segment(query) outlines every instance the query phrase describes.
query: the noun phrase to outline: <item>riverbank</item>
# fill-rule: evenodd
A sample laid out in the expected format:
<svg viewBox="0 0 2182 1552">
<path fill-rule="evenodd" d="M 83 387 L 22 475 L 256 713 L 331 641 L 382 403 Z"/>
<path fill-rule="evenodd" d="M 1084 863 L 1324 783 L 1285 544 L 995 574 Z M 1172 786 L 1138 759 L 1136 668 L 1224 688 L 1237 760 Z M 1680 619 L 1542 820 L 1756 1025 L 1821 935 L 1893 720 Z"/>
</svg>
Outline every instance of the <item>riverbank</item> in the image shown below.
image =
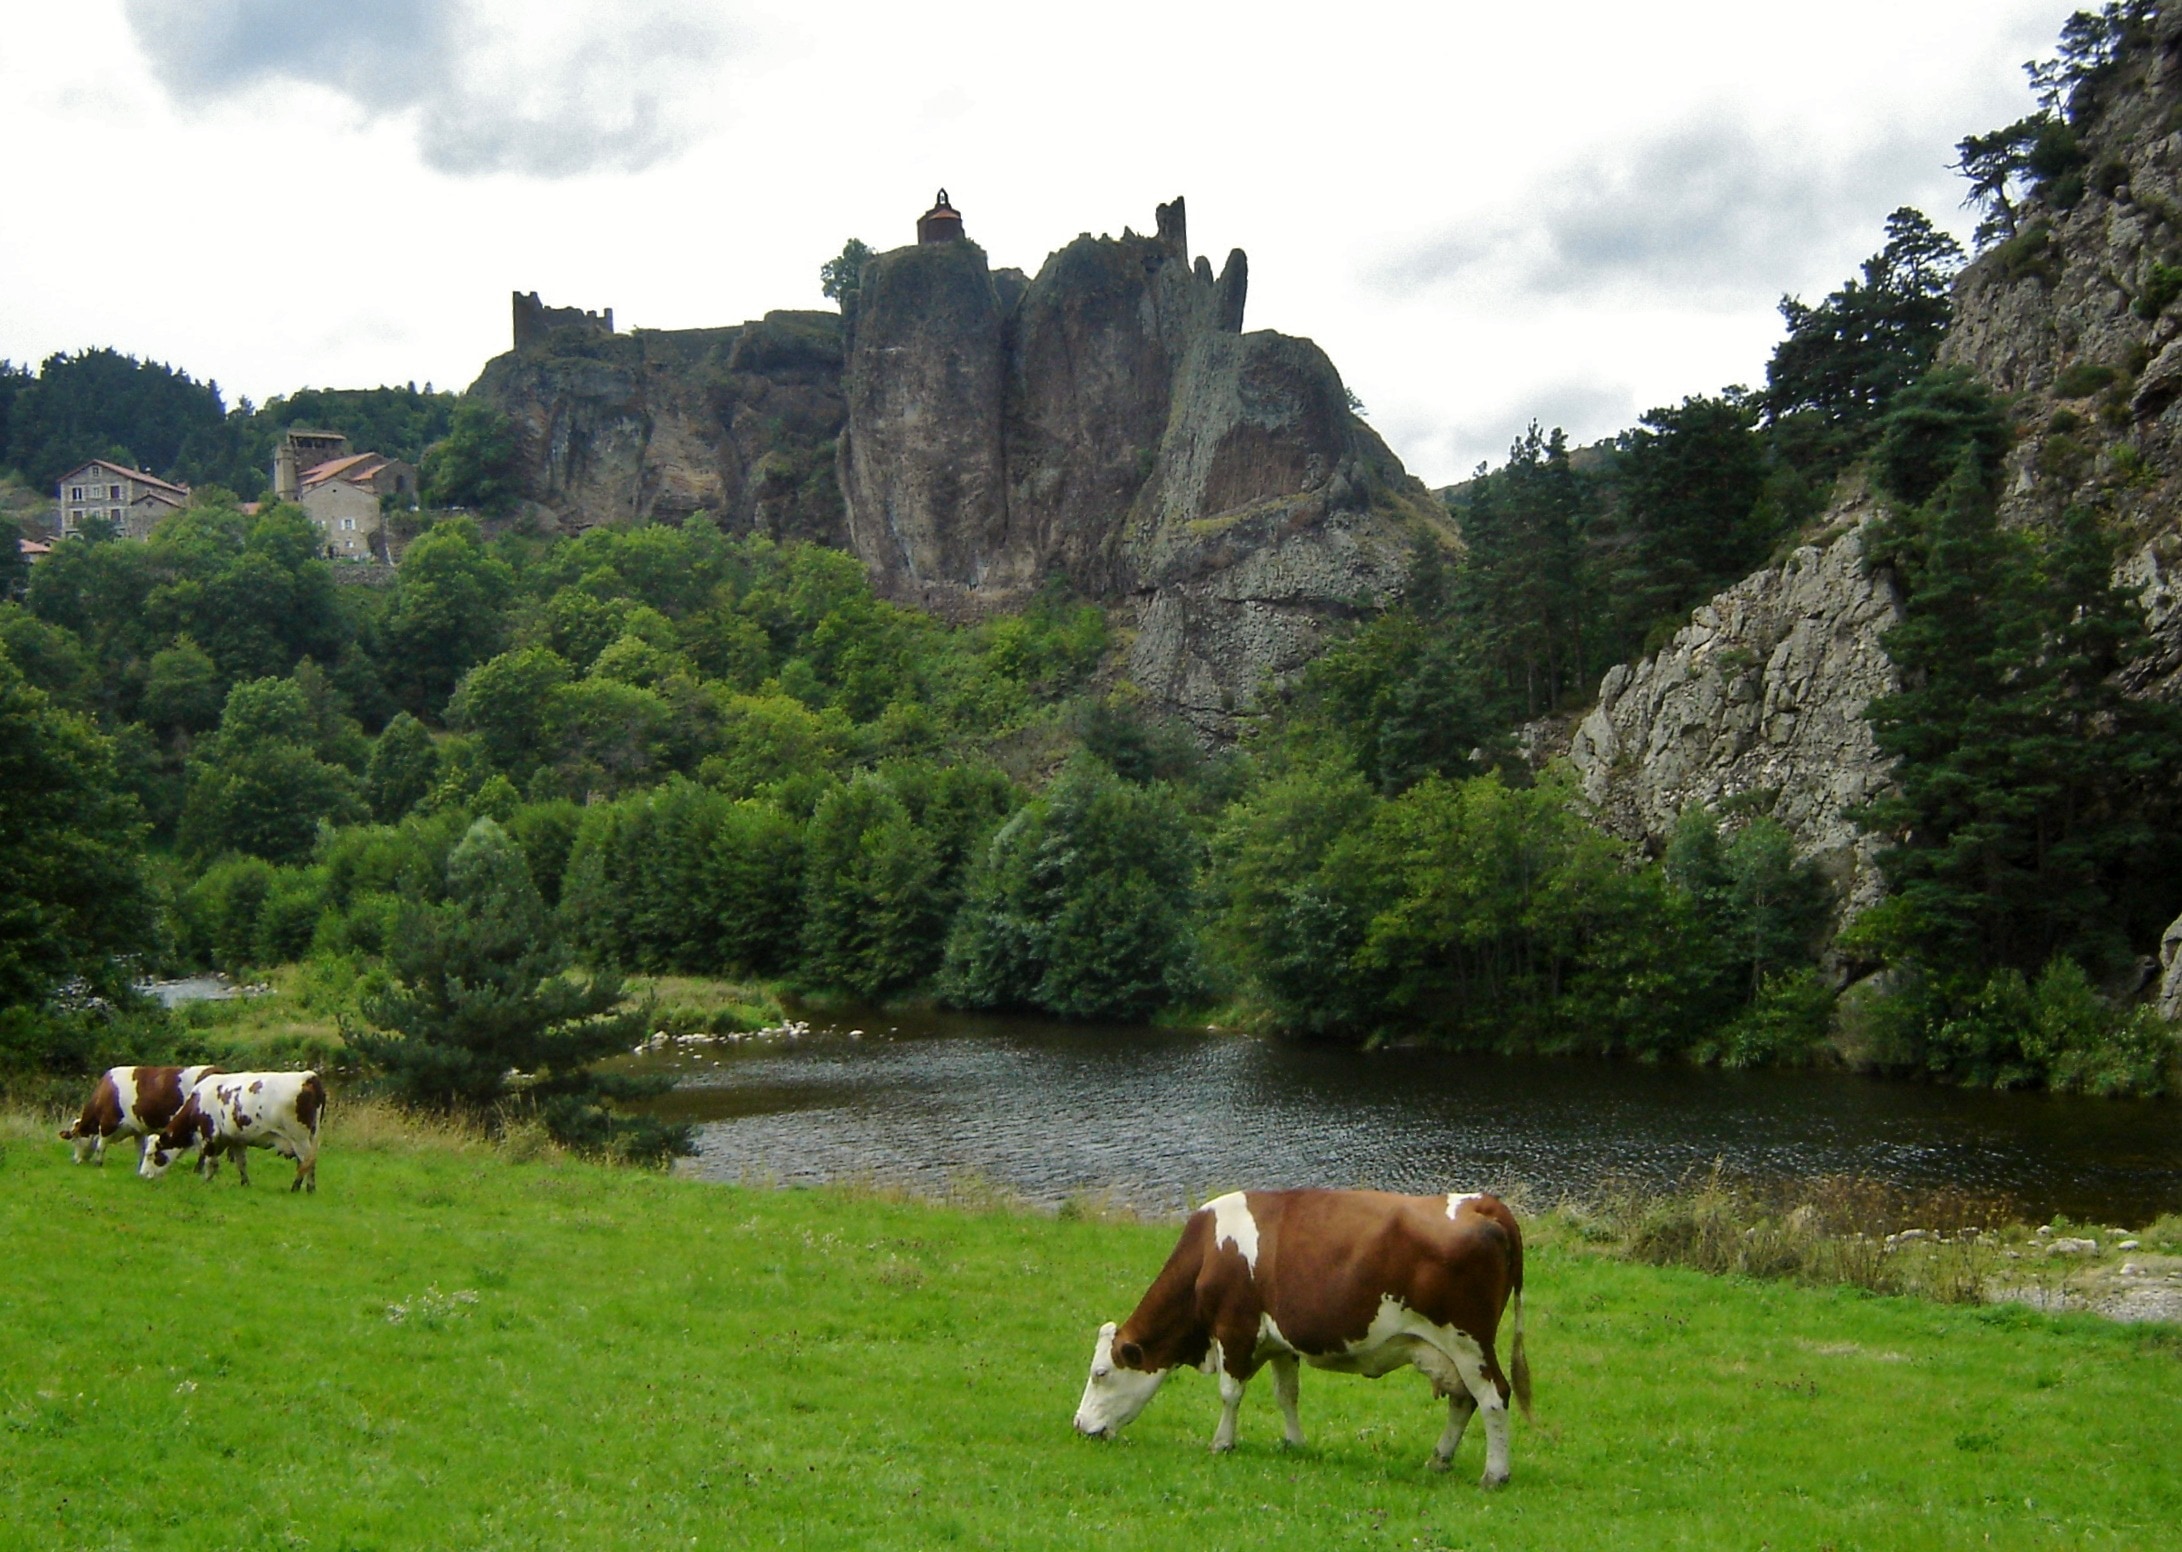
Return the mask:
<svg viewBox="0 0 2182 1552">
<path fill-rule="evenodd" d="M 315 1198 L 286 1195 L 270 1159 L 252 1187 L 72 1167 L 44 1129 L 18 1116 L 0 1136 L 0 1233 L 25 1248 L 0 1274 L 9 1321 L 0 1342 L 0 1517 L 32 1545 L 156 1549 L 203 1545 L 204 1483 L 219 1482 L 222 1541 L 234 1545 L 525 1547 L 1240 1545 L 1277 1532 L 1300 1545 L 1555 1547 L 1813 1545 L 2152 1545 L 2182 1516 L 2182 1490 L 2165 1457 L 2182 1418 L 2182 1337 L 2020 1308 L 1970 1308 L 1631 1264 L 1586 1250 L 1575 1231 L 1541 1230 L 1530 1259 L 1529 1340 L 1539 1388 L 1539 1423 L 1516 1425 L 1512 1487 L 1482 1494 L 1475 1438 L 1446 1478 L 1423 1470 L 1440 1411 L 1416 1376 L 1305 1378 L 1306 1451 L 1281 1451 L 1271 1397 L 1254 1385 L 1235 1456 L 1207 1453 L 1218 1400 L 1208 1380 L 1182 1375 L 1117 1445 L 1091 1444 L 1067 1428 L 1097 1321 L 1124 1314 L 1171 1244 L 1172 1225 L 934 1205 L 867 1192 L 753 1190 L 583 1164 L 523 1136 L 501 1147 L 359 1105 L 336 1107 Z"/>
</svg>

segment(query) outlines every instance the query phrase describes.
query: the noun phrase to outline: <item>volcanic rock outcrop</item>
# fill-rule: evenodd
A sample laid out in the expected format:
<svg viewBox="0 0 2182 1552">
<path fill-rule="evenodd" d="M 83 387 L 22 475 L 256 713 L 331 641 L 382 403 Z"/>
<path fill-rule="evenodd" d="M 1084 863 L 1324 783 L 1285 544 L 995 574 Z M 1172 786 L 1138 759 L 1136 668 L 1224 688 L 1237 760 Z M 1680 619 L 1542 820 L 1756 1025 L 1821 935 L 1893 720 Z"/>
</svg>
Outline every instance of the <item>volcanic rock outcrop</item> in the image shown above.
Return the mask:
<svg viewBox="0 0 2182 1552">
<path fill-rule="evenodd" d="M 711 512 L 730 529 L 815 540 L 855 551 L 884 595 L 957 618 L 1021 606 L 1054 576 L 1117 611 L 1129 645 L 1124 671 L 1149 697 L 1216 739 L 1263 684 L 1314 656 L 1330 622 L 1384 606 L 1401 587 L 1415 545 L 1456 543 L 1444 509 L 1354 413 L 1338 372 L 1313 343 L 1267 331 L 1242 333 L 1248 263 L 1238 249 L 1218 273 L 1188 252 L 1183 201 L 1159 207 L 1155 234 L 1079 238 L 1051 256 L 1035 277 L 992 267 L 945 202 L 918 227 L 925 240 L 869 260 L 841 315 L 779 312 L 733 329 L 613 334 L 611 315 L 542 307 L 535 296 L 515 298 L 518 348 L 490 362 L 472 392 L 508 414 L 518 434 L 521 483 L 538 519 L 565 528 Z"/>
<path fill-rule="evenodd" d="M 1414 544 L 1453 542 L 1444 511 L 1352 411 L 1337 371 L 1313 343 L 1267 331 L 1241 333 L 1247 264 L 1236 250 L 1218 275 L 1188 252 L 1183 201 L 1160 206 L 1153 236 L 1081 237 L 1050 257 L 1034 279 L 989 267 L 983 250 L 966 238 L 924 242 L 877 256 L 865 266 L 850 331 L 840 472 L 852 544 L 886 594 L 957 615 L 1021 604 L 1057 571 L 1075 587 L 1128 608 L 1135 630 L 1127 670 L 1138 685 L 1213 737 L 1268 676 L 1294 669 L 1317 651 L 1329 620 L 1384 605 L 1400 587 Z"/>
<path fill-rule="evenodd" d="M 841 319 L 830 312 L 775 312 L 736 327 L 612 333 L 612 315 L 539 307 L 536 297 L 515 297 L 515 349 L 490 361 L 469 393 L 508 415 L 516 440 L 518 480 L 533 519 L 563 530 L 647 520 L 677 522 L 702 509 L 731 529 L 844 546 L 848 532 L 833 472 L 835 441 L 843 420 Z"/>
</svg>

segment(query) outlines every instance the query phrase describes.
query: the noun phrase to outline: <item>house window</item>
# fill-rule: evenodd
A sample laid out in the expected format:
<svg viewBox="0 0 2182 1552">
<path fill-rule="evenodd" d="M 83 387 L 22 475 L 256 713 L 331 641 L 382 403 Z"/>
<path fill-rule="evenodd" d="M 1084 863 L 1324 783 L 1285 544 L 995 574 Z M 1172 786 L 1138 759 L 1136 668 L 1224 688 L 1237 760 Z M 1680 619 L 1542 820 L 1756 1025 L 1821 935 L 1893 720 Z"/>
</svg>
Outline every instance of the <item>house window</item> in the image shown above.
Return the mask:
<svg viewBox="0 0 2182 1552">
<path fill-rule="evenodd" d="M 342 521 L 342 527 L 344 531 L 353 531 L 356 526 L 356 520 L 353 518 L 344 518 Z"/>
<path fill-rule="evenodd" d="M 122 489 L 120 485 L 113 485 L 109 487 L 108 494 L 110 500 L 120 500 L 122 496 Z"/>
<path fill-rule="evenodd" d="M 118 524 L 122 521 L 124 514 L 120 509 L 114 509 L 109 511 L 108 515 L 111 521 Z"/>
<path fill-rule="evenodd" d="M 84 499 L 84 487 L 80 486 L 71 486 L 70 493 L 70 500 L 79 502 Z"/>
</svg>

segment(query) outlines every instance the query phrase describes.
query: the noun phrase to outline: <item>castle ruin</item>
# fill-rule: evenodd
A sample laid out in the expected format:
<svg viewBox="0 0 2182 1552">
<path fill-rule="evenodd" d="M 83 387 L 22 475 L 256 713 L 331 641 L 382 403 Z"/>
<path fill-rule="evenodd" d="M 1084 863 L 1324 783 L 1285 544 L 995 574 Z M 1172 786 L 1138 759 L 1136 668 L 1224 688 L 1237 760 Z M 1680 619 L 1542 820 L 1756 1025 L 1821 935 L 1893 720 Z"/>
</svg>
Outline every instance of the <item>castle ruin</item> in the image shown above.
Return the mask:
<svg viewBox="0 0 2182 1552">
<path fill-rule="evenodd" d="M 553 333 L 572 330 L 595 336 L 610 336 L 614 331 L 613 312 L 610 307 L 598 313 L 574 307 L 547 308 L 536 291 L 529 293 L 512 292 L 513 348 L 518 352 L 542 344 Z"/>
</svg>

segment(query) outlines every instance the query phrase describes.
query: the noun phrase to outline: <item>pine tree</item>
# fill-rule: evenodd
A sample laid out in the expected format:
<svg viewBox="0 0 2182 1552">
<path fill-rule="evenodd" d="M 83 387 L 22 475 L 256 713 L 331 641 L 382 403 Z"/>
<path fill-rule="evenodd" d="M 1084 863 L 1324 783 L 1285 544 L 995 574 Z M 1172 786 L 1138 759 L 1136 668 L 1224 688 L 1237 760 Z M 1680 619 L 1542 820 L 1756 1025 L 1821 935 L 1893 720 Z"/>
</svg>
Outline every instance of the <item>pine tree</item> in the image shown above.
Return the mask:
<svg viewBox="0 0 2182 1552">
<path fill-rule="evenodd" d="M 511 1101 L 533 1109 L 554 1137 L 570 1145 L 649 1159 L 690 1151 L 687 1128 L 612 1111 L 607 1103 L 661 1092 L 667 1083 L 593 1070 L 592 1063 L 630 1049 L 646 1031 L 647 1010 L 625 1006 L 620 981 L 611 975 L 571 978 L 567 958 L 517 845 L 498 824 L 485 818 L 475 821 L 447 860 L 445 904 L 406 900 L 388 949 L 395 985 L 363 1001 L 364 1027 L 344 1030 L 349 1045 L 384 1072 L 402 1098 L 434 1108 L 486 1115 Z"/>
<path fill-rule="evenodd" d="M 2091 513 L 2073 510 L 2045 545 L 1998 527 L 1990 484 L 1968 453 L 1933 503 L 1891 520 L 1875 539 L 1873 560 L 1894 566 L 1906 592 L 1904 620 L 1884 640 L 1904 679 L 1901 692 L 1874 701 L 1868 713 L 1880 749 L 1897 760 L 1898 793 L 1868 805 L 1859 819 L 1894 841 L 1880 862 L 1897 899 L 1869 932 L 1885 932 L 1887 957 L 1915 959 L 1945 977 L 1978 979 L 1997 966 L 2035 973 L 2058 951 L 2100 969 L 2150 941 L 2173 908 L 2172 881 L 2182 866 L 2174 825 L 2182 813 L 2182 714 L 2124 693 L 2118 671 L 2141 652 L 2144 627 L 2139 603 L 2111 585 L 2112 547 Z"/>
</svg>

